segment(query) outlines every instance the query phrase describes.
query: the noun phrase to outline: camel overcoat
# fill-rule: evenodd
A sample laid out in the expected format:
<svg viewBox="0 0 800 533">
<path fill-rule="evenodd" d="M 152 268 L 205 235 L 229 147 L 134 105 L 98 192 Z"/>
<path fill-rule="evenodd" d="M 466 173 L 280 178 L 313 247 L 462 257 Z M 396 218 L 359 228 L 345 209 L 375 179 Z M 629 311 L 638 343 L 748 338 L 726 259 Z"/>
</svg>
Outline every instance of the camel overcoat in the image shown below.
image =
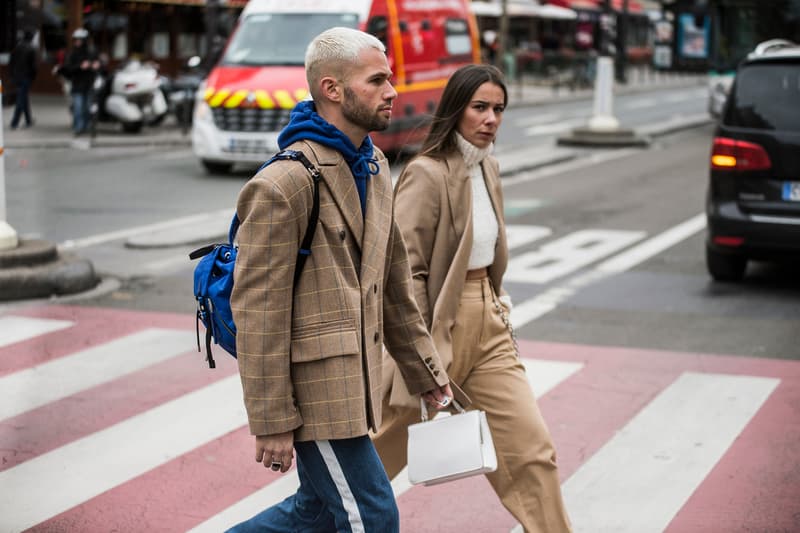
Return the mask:
<svg viewBox="0 0 800 533">
<path fill-rule="evenodd" d="M 296 441 L 339 439 L 361 436 L 381 425 L 382 343 L 388 345 L 411 394 L 419 394 L 449 382 L 414 298 L 407 253 L 393 214 L 392 191 L 388 161 L 377 148 L 374 153 L 381 171 L 368 180 L 366 215 L 364 219 L 353 175 L 340 153 L 315 142 L 301 141 L 287 148 L 302 151 L 321 172 L 319 220 L 306 264 L 296 288 L 292 286 L 296 260 L 313 203 L 313 182 L 307 169 L 298 161 L 276 161 L 259 172 L 241 190 L 236 207 L 240 225 L 231 305 L 237 330 L 238 363 L 251 434 L 260 436 L 294 430 Z"/>
<path fill-rule="evenodd" d="M 472 198 L 471 178 L 460 152 L 455 152 L 443 159 L 421 156 L 415 157 L 404 169 L 395 187 L 395 215 L 407 246 L 413 279 L 415 298 L 430 330 L 437 351 L 446 371 L 453 359 L 451 331 L 454 325 L 465 280 L 473 241 Z M 494 261 L 488 269 L 490 279 L 497 294 L 505 294 L 501 285 L 508 261 L 508 250 L 503 212 L 503 200 L 497 160 L 489 155 L 481 164 L 487 189 L 497 218 L 499 230 Z M 389 404 L 397 406 L 418 407 L 419 403 L 404 385 L 396 366 L 389 362 L 384 375 L 385 393 L 389 393 Z M 462 394 L 455 383 L 450 383 L 456 395 Z M 468 398 L 457 398 L 464 402 L 469 402 Z"/>
</svg>

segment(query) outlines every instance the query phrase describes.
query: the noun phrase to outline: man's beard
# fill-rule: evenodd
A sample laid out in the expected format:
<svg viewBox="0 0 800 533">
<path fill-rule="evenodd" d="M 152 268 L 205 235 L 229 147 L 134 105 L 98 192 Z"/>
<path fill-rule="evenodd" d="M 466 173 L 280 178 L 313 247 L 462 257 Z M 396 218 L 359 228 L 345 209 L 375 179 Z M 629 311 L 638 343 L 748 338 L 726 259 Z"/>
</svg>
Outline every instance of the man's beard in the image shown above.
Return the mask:
<svg viewBox="0 0 800 533">
<path fill-rule="evenodd" d="M 342 109 L 342 113 L 345 119 L 369 132 L 374 131 L 382 131 L 388 128 L 390 119 L 382 117 L 377 111 L 371 110 L 360 102 L 353 91 L 348 87 L 344 87 Z"/>
</svg>

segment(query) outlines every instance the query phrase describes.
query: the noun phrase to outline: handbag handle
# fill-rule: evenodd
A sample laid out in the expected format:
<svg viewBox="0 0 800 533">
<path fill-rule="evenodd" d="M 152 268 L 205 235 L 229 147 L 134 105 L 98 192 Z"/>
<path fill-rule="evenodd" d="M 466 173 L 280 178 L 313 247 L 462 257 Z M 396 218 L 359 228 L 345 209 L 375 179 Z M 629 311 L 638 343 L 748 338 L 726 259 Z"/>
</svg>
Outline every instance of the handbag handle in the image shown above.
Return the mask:
<svg viewBox="0 0 800 533">
<path fill-rule="evenodd" d="M 428 421 L 428 410 L 424 398 L 420 395 L 421 418 L 422 422 Z M 465 410 L 454 398 L 449 405 L 454 407 L 458 413 L 465 413 Z"/>
</svg>

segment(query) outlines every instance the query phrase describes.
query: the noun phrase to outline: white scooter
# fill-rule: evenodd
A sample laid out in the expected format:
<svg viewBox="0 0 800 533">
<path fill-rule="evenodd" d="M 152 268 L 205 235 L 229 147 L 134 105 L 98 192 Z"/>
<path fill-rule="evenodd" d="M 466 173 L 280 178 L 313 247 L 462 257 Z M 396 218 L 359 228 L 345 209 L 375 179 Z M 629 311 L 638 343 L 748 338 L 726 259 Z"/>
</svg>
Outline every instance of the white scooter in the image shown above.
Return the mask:
<svg viewBox="0 0 800 533">
<path fill-rule="evenodd" d="M 168 113 L 168 106 L 160 85 L 161 81 L 156 67 L 148 63 L 143 63 L 137 60 L 130 60 L 111 75 L 104 92 L 99 99 L 99 120 L 103 122 L 108 121 L 117 121 L 121 123 L 124 131 L 131 133 L 139 132 L 143 125 L 155 126 L 161 123 Z"/>
</svg>

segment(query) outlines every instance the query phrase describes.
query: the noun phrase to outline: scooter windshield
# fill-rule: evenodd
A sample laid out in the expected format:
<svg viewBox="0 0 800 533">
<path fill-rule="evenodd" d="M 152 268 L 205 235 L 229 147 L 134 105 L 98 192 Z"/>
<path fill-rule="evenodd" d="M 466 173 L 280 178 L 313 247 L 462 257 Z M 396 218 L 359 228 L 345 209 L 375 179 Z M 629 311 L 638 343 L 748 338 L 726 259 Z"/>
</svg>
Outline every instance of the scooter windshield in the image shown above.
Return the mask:
<svg viewBox="0 0 800 533">
<path fill-rule="evenodd" d="M 324 30 L 337 26 L 357 28 L 358 16 L 354 13 L 308 13 L 298 14 L 276 13 L 260 13 L 251 15 L 244 19 L 233 36 L 222 60 L 222 64 L 229 65 L 258 66 L 273 65 L 292 65 L 303 66 L 306 49 L 311 40 Z"/>
</svg>

